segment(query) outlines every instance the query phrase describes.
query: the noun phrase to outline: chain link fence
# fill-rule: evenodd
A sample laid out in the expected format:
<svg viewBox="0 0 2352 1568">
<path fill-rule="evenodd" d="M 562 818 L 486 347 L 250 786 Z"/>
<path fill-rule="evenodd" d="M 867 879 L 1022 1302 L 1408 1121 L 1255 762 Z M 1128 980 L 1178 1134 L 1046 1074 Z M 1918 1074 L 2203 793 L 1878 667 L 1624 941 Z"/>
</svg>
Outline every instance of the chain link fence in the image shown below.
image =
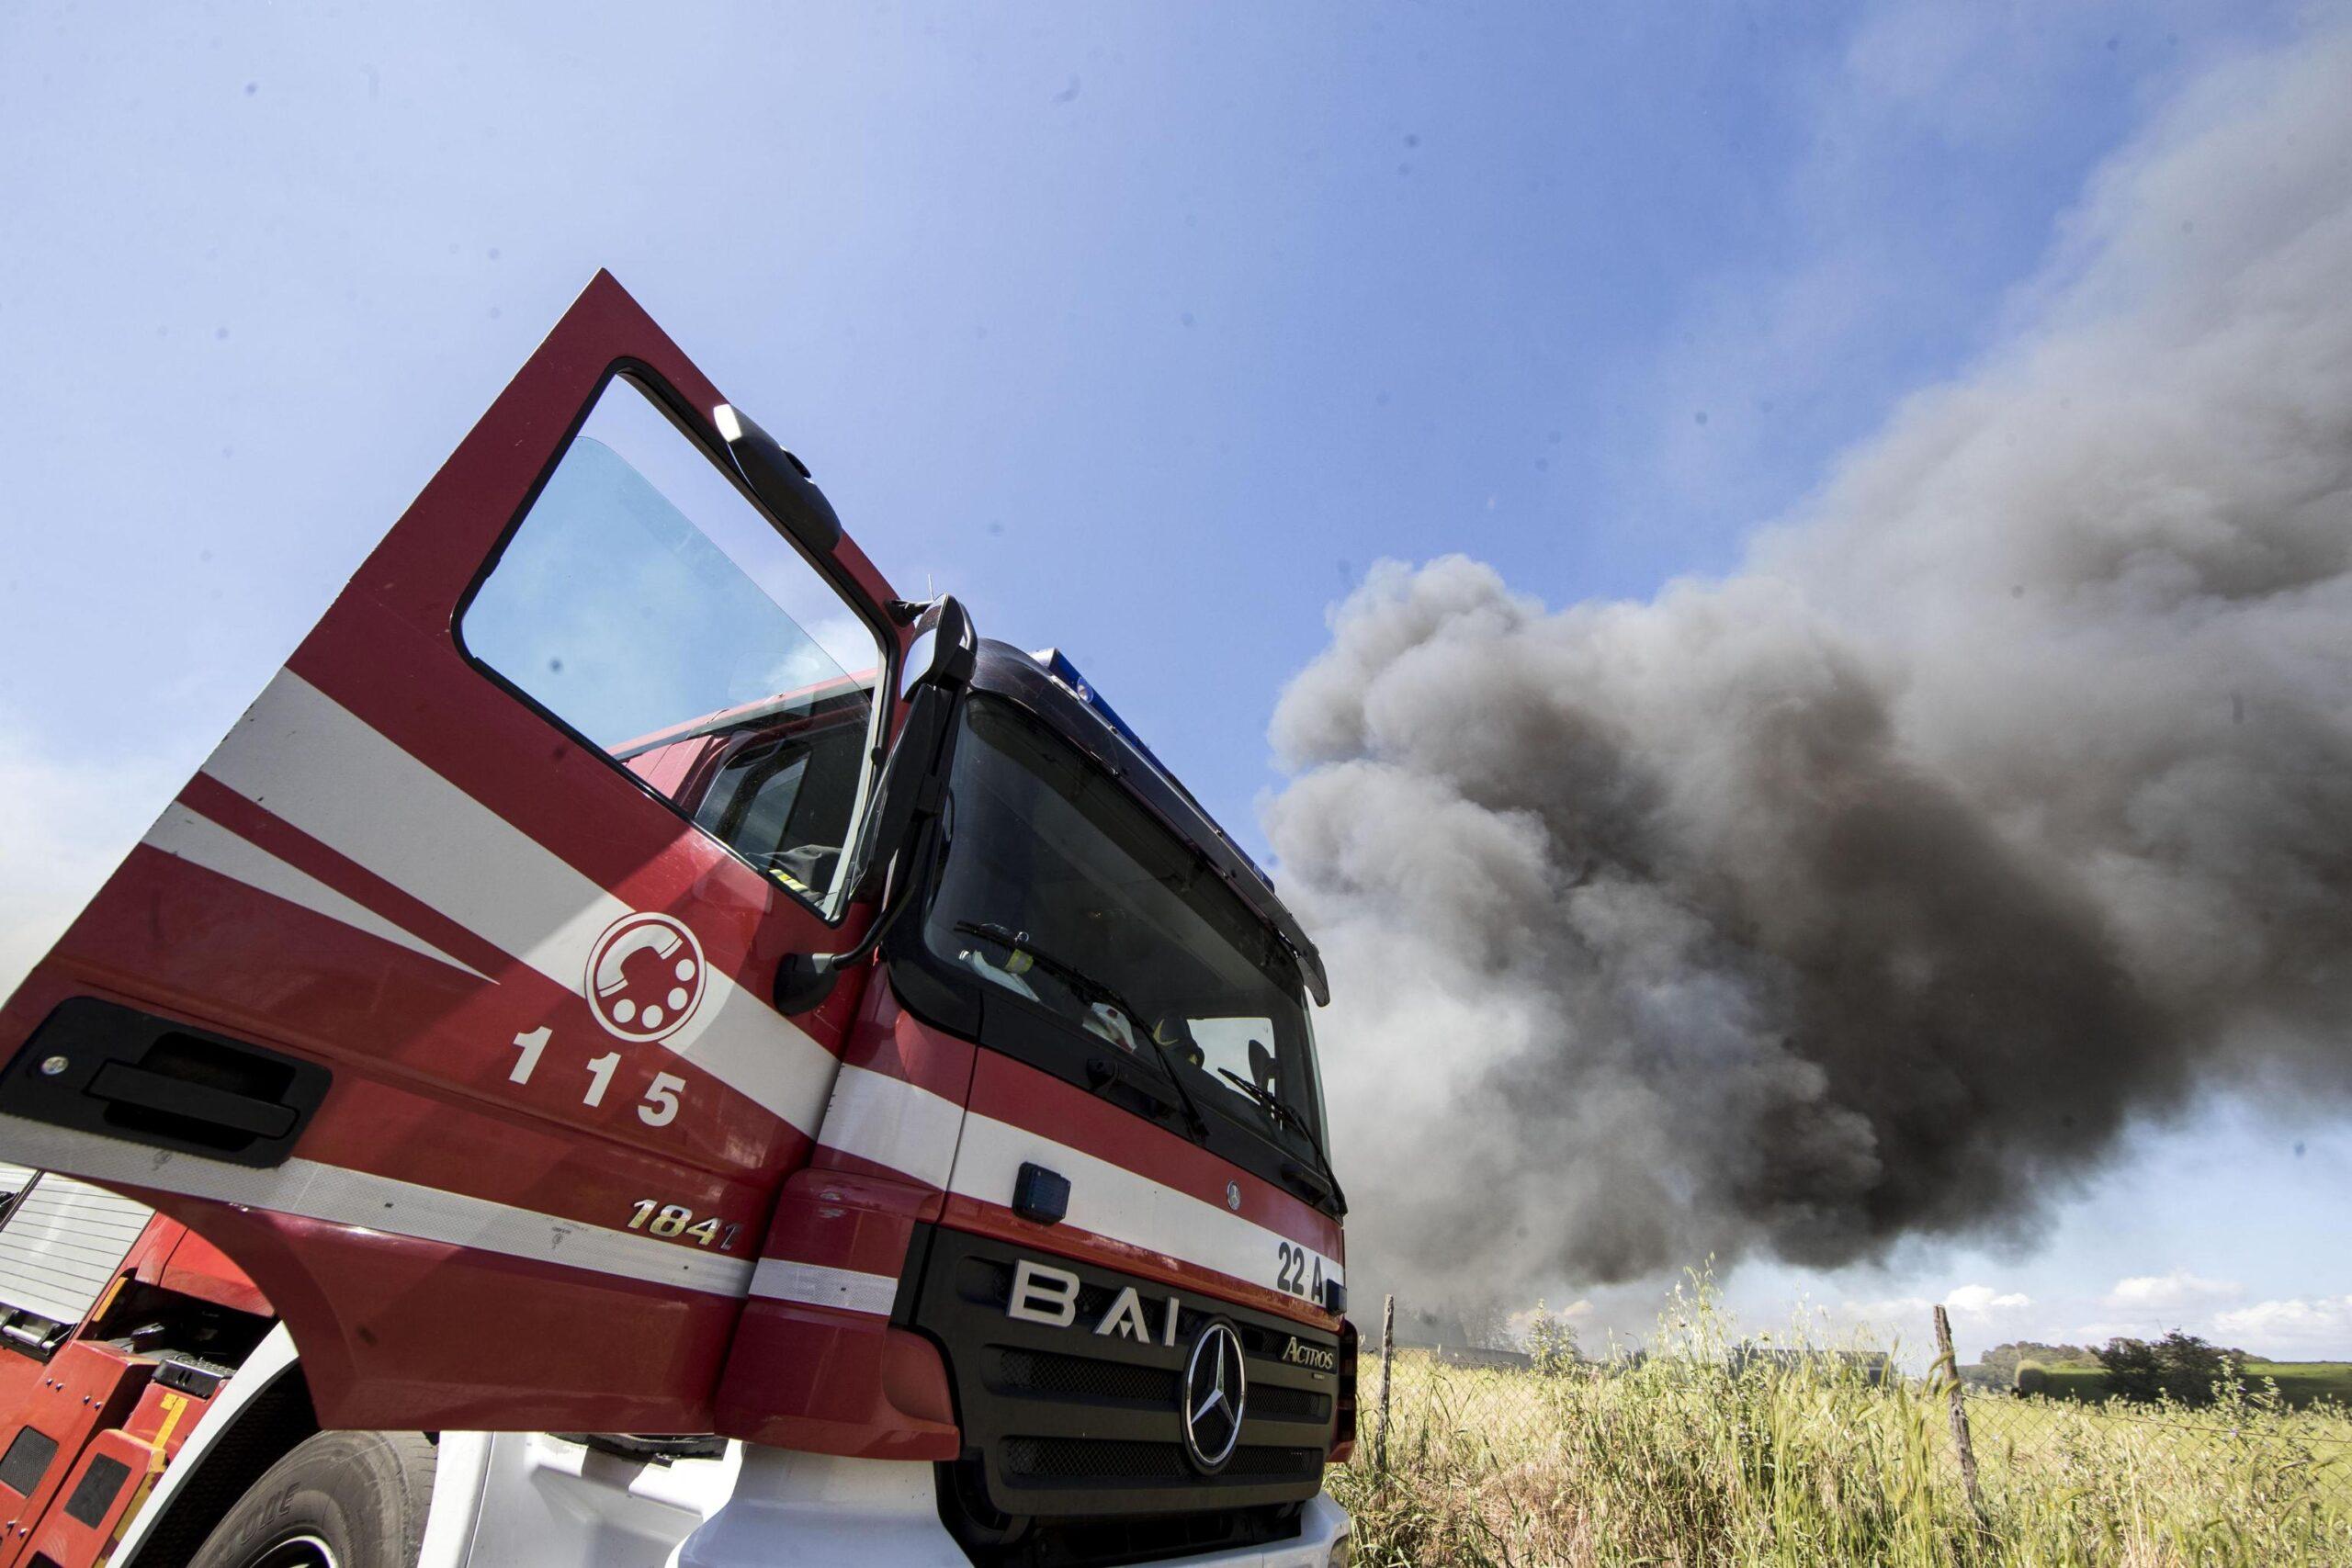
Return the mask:
<svg viewBox="0 0 2352 1568">
<path fill-rule="evenodd" d="M 1332 1483 L 1358 1516 L 1359 1561 L 1376 1562 L 1739 1562 L 1804 1543 L 1805 1560 L 1830 1562 L 2252 1564 L 2352 1565 L 2352 1413 L 2325 1400 L 2300 1407 L 2260 1382 L 2227 1380 L 2209 1404 L 2132 1404 L 1962 1388 L 1947 1353 L 1921 1376 L 1869 1349 L 1734 1339 L 1702 1303 L 1642 1352 L 1600 1359 L 1403 1345 L 1367 1337 L 1357 1457 Z"/>
<path fill-rule="evenodd" d="M 2352 1515 L 2352 1421 L 2340 1407 L 2293 1408 L 2272 1404 L 2257 1386 L 2212 1405 L 2199 1406 L 2101 1402 L 1972 1389 L 1959 1392 L 1964 1426 L 1955 1430 L 1951 1450 L 1957 1465 L 1964 1439 L 1984 1487 L 2084 1471 L 2098 1450 L 2123 1449 L 2215 1473 L 2241 1475 L 2277 1497 L 2306 1492 L 2314 1504 Z"/>
</svg>

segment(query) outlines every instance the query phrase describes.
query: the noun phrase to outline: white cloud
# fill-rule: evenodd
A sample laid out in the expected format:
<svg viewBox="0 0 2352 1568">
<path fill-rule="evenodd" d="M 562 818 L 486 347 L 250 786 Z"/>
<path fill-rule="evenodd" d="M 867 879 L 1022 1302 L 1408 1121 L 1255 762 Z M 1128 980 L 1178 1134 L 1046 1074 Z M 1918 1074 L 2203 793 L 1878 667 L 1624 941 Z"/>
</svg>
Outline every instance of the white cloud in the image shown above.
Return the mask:
<svg viewBox="0 0 2352 1568">
<path fill-rule="evenodd" d="M 1935 1299 L 1924 1296 L 1899 1297 L 1842 1302 L 1830 1309 L 1838 1318 L 1910 1341 L 1924 1341 L 1929 1335 Z M 1989 1325 L 2011 1323 L 2032 1306 L 2031 1298 L 2021 1292 L 2000 1291 L 1997 1287 L 1971 1282 L 1948 1290 L 1940 1299 L 1955 1322 L 1981 1329 Z"/>
<path fill-rule="evenodd" d="M 2308 1299 L 2268 1300 L 2216 1314 L 2212 1324 L 2222 1338 L 2258 1354 L 2282 1355 L 2293 1353 L 2340 1357 L 2352 1352 L 2352 1294 Z"/>
<path fill-rule="evenodd" d="M 2102 1302 L 2109 1311 L 2132 1314 L 2199 1314 L 2243 1295 L 2243 1286 L 2237 1282 L 2202 1278 L 2182 1268 L 2165 1274 L 2120 1279 Z"/>
<path fill-rule="evenodd" d="M 1966 1284 L 1953 1290 L 1946 1295 L 1946 1304 L 1954 1314 L 1984 1315 L 2026 1309 L 2032 1304 L 2030 1297 L 2020 1292 L 1998 1292 L 1995 1287 L 1979 1284 Z"/>
</svg>

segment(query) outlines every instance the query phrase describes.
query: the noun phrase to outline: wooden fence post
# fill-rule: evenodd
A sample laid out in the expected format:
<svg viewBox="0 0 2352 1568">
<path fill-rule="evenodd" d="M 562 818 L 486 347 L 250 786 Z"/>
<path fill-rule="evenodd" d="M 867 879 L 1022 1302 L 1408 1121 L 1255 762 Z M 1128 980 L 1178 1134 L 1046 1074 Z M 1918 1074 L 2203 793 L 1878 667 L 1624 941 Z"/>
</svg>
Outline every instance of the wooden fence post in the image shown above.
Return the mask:
<svg viewBox="0 0 2352 1568">
<path fill-rule="evenodd" d="M 1386 1471 L 1389 1427 L 1390 1393 L 1393 1350 L 1394 1294 L 1385 1295 L 1380 1347 L 1381 1385 L 1378 1404 L 1378 1424 L 1374 1445 L 1374 1475 L 1385 1477 Z"/>
<path fill-rule="evenodd" d="M 1939 1365 L 1948 1382 L 1949 1419 L 1964 1491 L 1973 1511 L 1982 1517 L 1983 1507 L 1976 1466 L 1946 1307 L 1939 1303 L 1933 1308 L 1934 1328 L 1939 1354 Z"/>
</svg>

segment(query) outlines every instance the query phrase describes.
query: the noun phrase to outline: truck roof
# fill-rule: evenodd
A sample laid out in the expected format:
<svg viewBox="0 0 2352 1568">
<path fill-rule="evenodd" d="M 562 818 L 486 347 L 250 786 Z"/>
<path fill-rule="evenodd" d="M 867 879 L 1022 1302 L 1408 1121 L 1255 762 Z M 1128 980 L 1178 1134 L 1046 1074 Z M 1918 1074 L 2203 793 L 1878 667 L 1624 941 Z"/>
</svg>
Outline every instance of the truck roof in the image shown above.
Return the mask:
<svg viewBox="0 0 2352 1568">
<path fill-rule="evenodd" d="M 1294 953 L 1317 1003 L 1329 1003 L 1328 982 L 1318 951 L 1276 893 L 1271 879 L 1057 649 L 1032 654 L 998 640 L 982 638 L 973 686 L 1012 701 L 1038 716 L 1101 766 L 1222 877 Z"/>
</svg>

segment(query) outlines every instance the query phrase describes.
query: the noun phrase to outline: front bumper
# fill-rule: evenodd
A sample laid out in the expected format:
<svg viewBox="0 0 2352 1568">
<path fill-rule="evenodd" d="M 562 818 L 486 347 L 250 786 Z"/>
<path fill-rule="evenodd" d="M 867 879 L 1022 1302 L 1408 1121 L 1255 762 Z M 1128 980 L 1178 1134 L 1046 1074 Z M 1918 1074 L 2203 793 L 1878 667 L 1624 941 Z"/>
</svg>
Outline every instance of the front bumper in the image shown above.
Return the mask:
<svg viewBox="0 0 2352 1568">
<path fill-rule="evenodd" d="M 1325 1568 L 1334 1562 L 1334 1555 L 1350 1537 L 1351 1518 L 1326 1491 L 1307 1501 L 1301 1514 L 1301 1533 L 1294 1539 L 1263 1546 L 1172 1560 L 1155 1560 L 1153 1568 Z"/>
<path fill-rule="evenodd" d="M 941 1520 L 932 1464 L 921 1462 L 848 1459 L 744 1445 L 730 1495 L 671 1555 L 670 1568 L 971 1568 L 968 1559 Z M 1281 1542 L 1186 1557 L 1152 1559 L 1154 1568 L 1329 1568 L 1350 1530 L 1349 1516 L 1324 1492 L 1303 1505 L 1300 1534 Z"/>
</svg>

